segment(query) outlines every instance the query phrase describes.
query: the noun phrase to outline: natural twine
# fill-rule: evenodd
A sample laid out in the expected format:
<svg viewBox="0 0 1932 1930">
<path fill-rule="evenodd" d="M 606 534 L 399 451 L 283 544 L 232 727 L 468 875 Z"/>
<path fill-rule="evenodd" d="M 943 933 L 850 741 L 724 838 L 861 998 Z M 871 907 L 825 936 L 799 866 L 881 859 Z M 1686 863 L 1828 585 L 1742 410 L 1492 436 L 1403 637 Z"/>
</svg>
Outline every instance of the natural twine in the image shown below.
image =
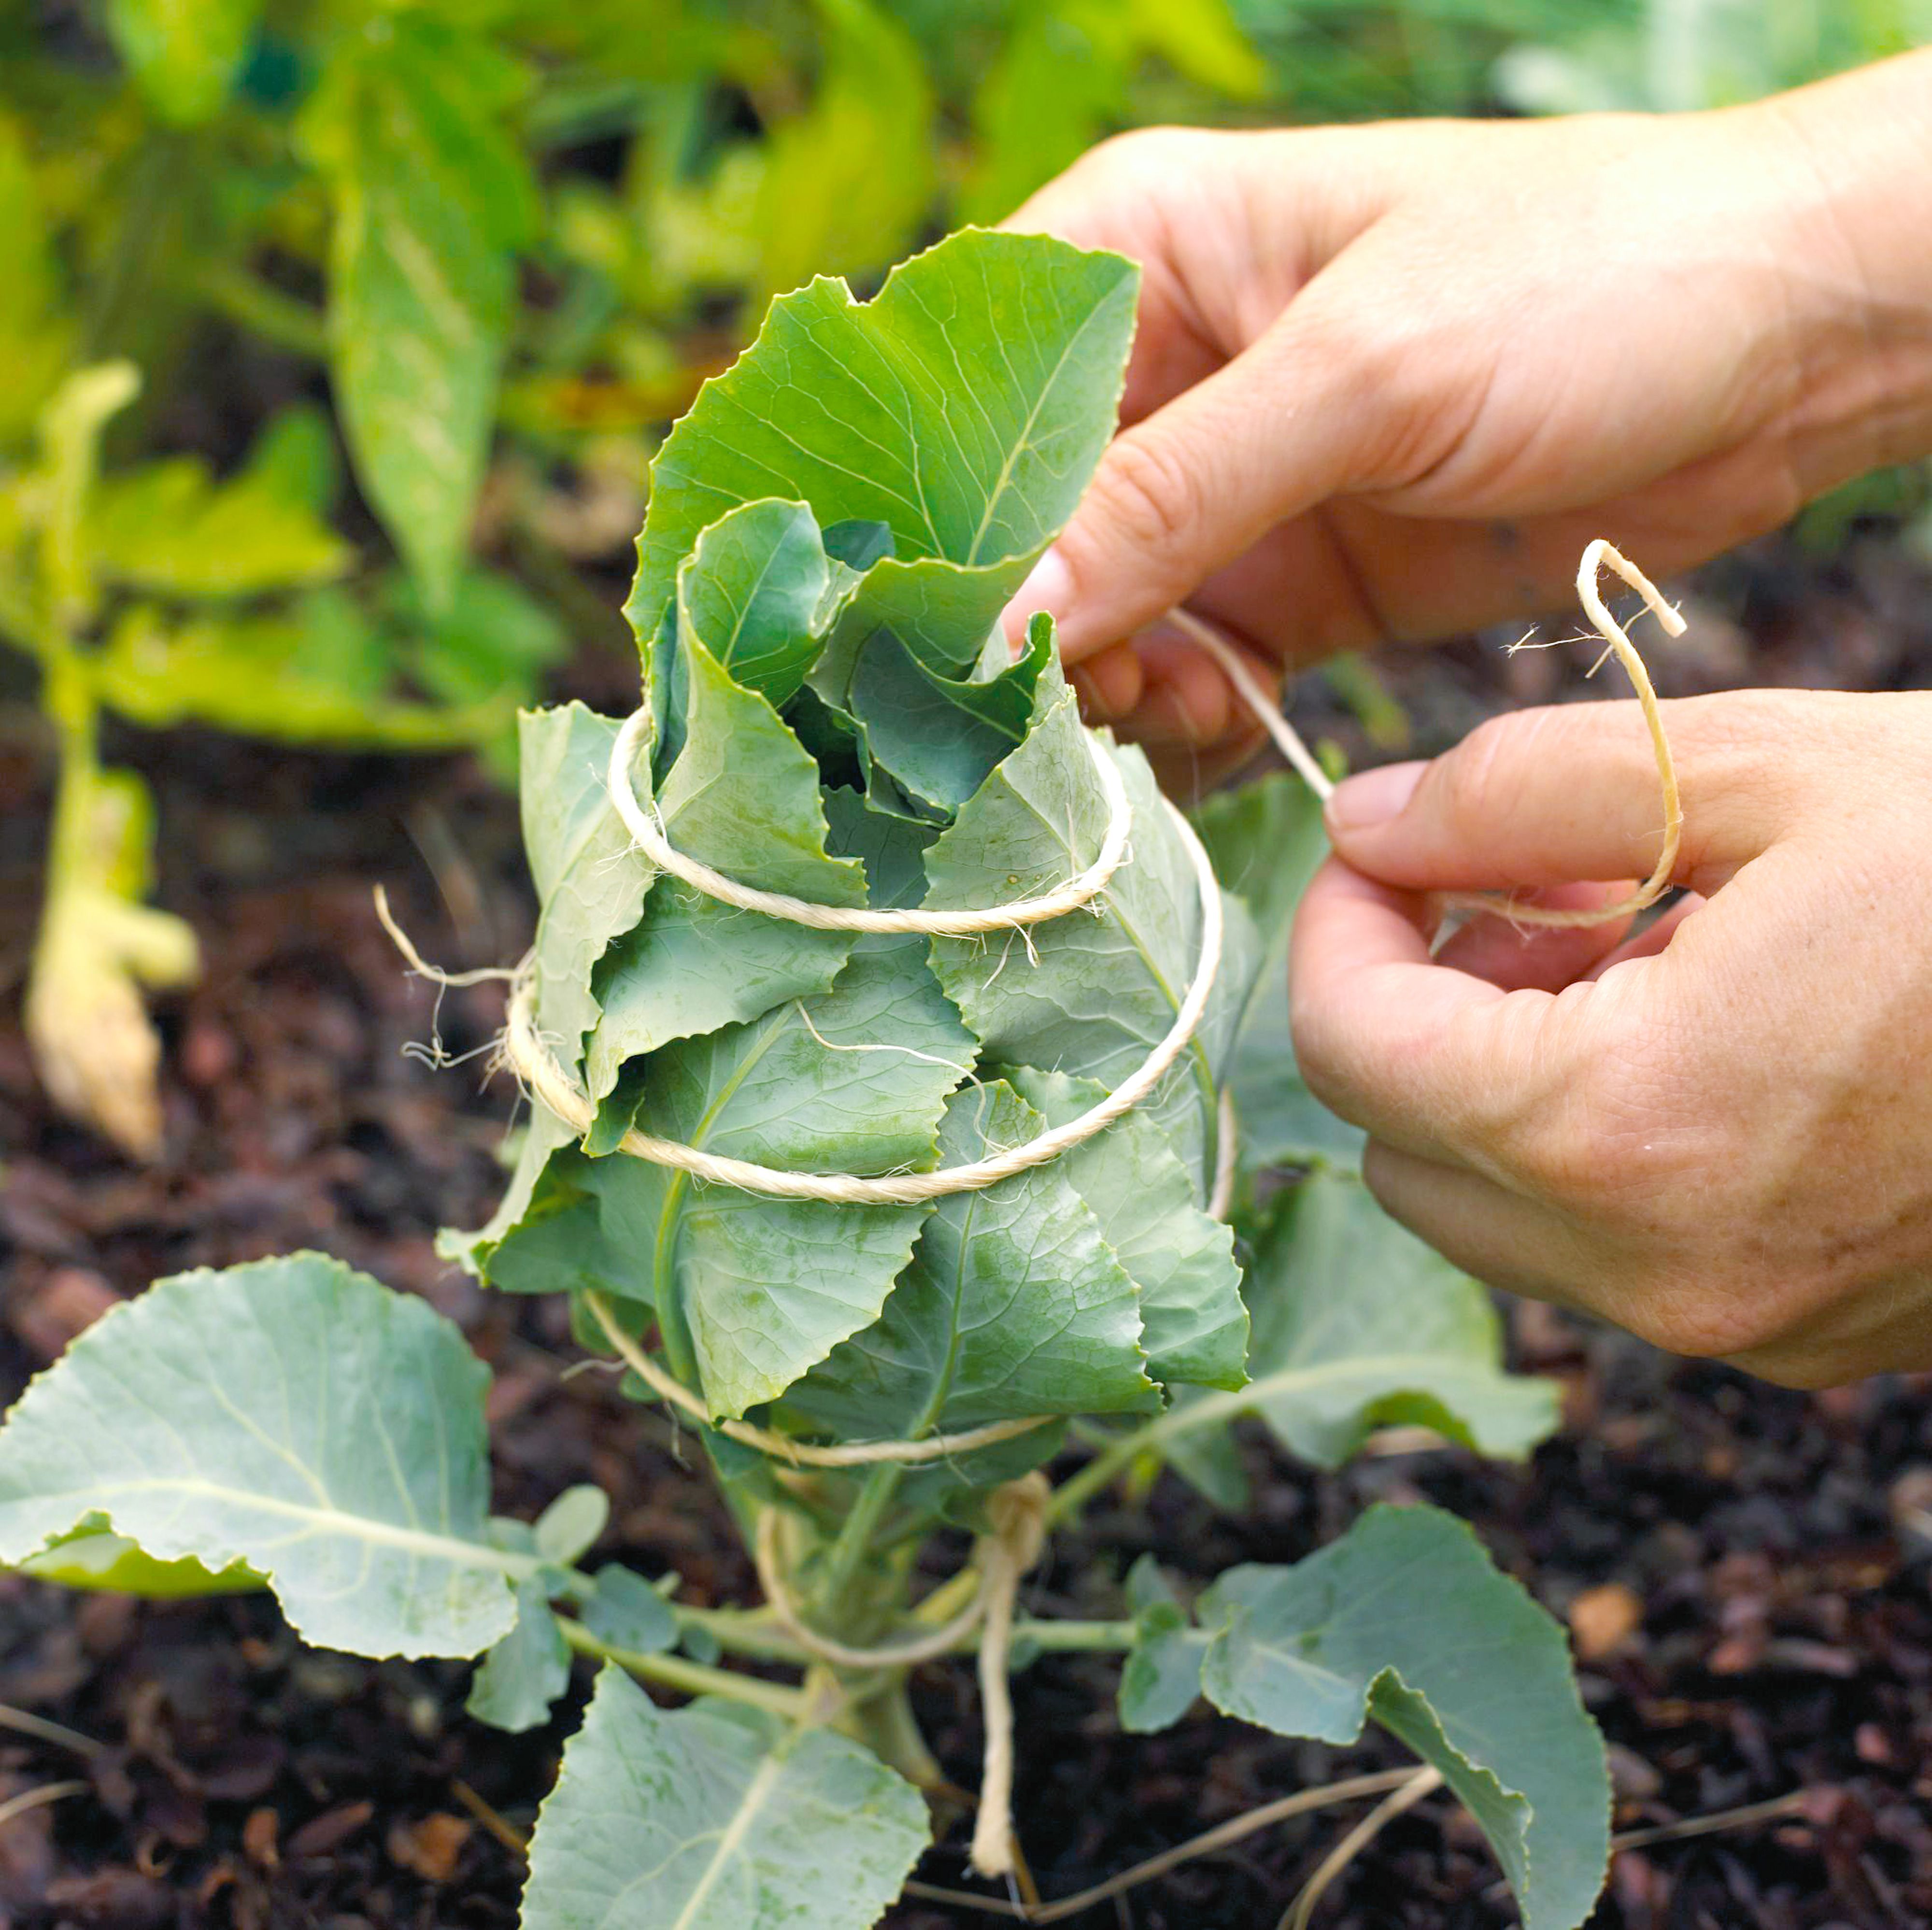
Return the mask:
<svg viewBox="0 0 1932 1930">
<path fill-rule="evenodd" d="M 670 844 L 656 812 L 640 804 L 631 780 L 631 769 L 652 717 L 647 707 L 628 719 L 614 743 L 607 770 L 607 789 L 614 806 L 638 846 L 656 865 L 719 902 L 811 929 L 851 932 L 971 936 L 1058 918 L 1089 902 L 1107 884 L 1126 858 L 1132 812 L 1119 770 L 1097 737 L 1087 739 L 1108 804 L 1108 822 L 1094 862 L 1052 891 L 982 908 L 877 910 L 831 905 L 747 886 L 678 851 Z"/>
</svg>

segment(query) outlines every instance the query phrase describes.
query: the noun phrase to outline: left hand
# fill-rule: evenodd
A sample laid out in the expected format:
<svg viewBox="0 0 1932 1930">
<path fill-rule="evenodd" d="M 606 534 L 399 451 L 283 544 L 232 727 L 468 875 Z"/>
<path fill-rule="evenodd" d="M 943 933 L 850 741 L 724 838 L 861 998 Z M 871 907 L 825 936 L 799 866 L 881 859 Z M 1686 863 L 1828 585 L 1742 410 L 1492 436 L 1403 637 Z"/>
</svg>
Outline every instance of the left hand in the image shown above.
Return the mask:
<svg viewBox="0 0 1932 1930">
<path fill-rule="evenodd" d="M 1649 745 L 1635 704 L 1572 705 L 1496 718 L 1435 762 L 1372 770 L 1342 785 L 1328 811 L 1335 851 L 1303 900 L 1291 963 L 1296 1047 L 1311 1088 L 1372 1136 L 1364 1177 L 1388 1210 L 1461 1266 L 1495 1285 L 1595 1312 L 1674 1352 L 1719 1357 L 1784 1385 L 1821 1387 L 1880 1370 L 1932 1368 L 1932 695 L 1750 692 L 1665 704 L 1682 786 L 1685 826 L 1676 879 L 1694 894 L 1634 940 L 1621 926 L 1520 935 L 1501 919 L 1480 916 L 1431 956 L 1432 893 L 1557 887 L 1558 902 L 1609 902 L 1648 872 L 1659 847 L 1660 806 Z"/>
</svg>

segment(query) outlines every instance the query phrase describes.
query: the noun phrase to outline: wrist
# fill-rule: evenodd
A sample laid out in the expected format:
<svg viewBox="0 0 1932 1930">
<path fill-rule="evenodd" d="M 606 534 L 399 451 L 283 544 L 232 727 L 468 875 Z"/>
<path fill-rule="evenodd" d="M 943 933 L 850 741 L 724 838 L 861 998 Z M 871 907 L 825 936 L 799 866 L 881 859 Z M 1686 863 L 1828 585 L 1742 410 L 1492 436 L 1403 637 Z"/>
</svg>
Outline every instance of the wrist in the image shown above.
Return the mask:
<svg viewBox="0 0 1932 1930">
<path fill-rule="evenodd" d="M 1736 111 L 1754 122 L 1783 200 L 1779 249 L 1800 371 L 1790 428 L 1792 447 L 1808 496 L 1873 468 L 1932 455 L 1932 50 L 1905 56 Z"/>
</svg>

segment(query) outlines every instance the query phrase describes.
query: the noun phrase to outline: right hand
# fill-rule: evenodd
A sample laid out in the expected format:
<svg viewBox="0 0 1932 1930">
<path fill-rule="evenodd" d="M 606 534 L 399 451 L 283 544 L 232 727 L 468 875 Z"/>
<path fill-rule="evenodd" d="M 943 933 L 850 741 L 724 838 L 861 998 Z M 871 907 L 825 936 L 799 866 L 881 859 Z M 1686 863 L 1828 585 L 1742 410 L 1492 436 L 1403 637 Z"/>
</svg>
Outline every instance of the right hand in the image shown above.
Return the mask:
<svg viewBox="0 0 1932 1930">
<path fill-rule="evenodd" d="M 1563 602 L 1587 541 L 1606 534 L 1654 573 L 1677 569 L 1778 524 L 1810 497 L 1870 467 L 1932 449 L 1932 200 L 1926 188 L 1932 53 L 1748 108 L 1674 117 L 1598 116 L 1531 123 L 1424 122 L 1246 134 L 1159 130 L 1108 142 L 1035 196 L 1005 224 L 1136 256 L 1146 271 L 1123 424 L 1078 515 L 1009 610 L 1008 623 L 1049 608 L 1090 710 L 1171 755 L 1220 746 L 1245 724 L 1220 672 L 1192 646 L 1153 626 L 1181 599 L 1226 628 L 1266 674 L 1388 638 L 1421 641 Z"/>
</svg>

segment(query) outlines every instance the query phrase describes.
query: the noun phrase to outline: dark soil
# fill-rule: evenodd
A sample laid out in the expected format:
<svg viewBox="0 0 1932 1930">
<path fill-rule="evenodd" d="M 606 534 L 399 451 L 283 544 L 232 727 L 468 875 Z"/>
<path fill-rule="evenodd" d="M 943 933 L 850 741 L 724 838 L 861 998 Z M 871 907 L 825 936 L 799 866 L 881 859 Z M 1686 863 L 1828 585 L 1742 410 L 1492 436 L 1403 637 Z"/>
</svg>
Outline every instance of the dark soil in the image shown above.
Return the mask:
<svg viewBox="0 0 1932 1930">
<path fill-rule="evenodd" d="M 166 1006 L 168 1147 L 158 1168 L 133 1169 L 46 1112 L 11 1020 L 0 1036 L 0 1236 L 9 1260 L 0 1307 L 0 1396 L 8 1396 L 101 1310 L 159 1274 L 316 1245 L 435 1301 L 491 1364 L 499 1507 L 527 1517 L 572 1481 L 598 1481 L 616 1503 L 600 1556 L 682 1571 L 698 1601 L 750 1599 L 749 1565 L 660 1417 L 620 1400 L 604 1374 L 562 1374 L 575 1357 L 557 1308 L 487 1296 L 434 1258 L 434 1229 L 483 1217 L 502 1178 L 494 1152 L 512 1095 L 472 1065 L 433 1072 L 401 1055 L 431 1031 L 430 995 L 402 975 L 369 906 L 380 878 L 429 954 L 463 965 L 514 957 L 530 920 L 512 803 L 464 763 L 308 758 L 184 732 L 116 745 L 160 791 L 167 903 L 194 921 L 207 953 L 202 983 Z M 1628 1930 L 1912 1925 L 1932 1919 L 1932 1402 L 1923 1383 L 1886 1380 L 1817 1397 L 1786 1394 L 1525 1307 L 1515 1320 L 1522 1363 L 1563 1379 L 1568 1425 L 1526 1469 L 1495 1468 L 1450 1451 L 1371 1456 L 1339 1478 L 1316 1478 L 1251 1439 L 1252 1515 L 1221 1518 L 1170 1477 L 1142 1501 L 1109 1500 L 1031 1580 L 1034 1613 L 1115 1613 L 1118 1576 L 1144 1550 L 1191 1583 L 1235 1560 L 1293 1560 L 1337 1532 L 1370 1499 L 1426 1495 L 1472 1518 L 1498 1559 L 1574 1625 L 1588 1700 L 1612 1742 L 1623 1828 L 1667 1823 L 1802 1790 L 1803 1810 L 1756 1826 L 1622 1855 L 1599 1922 Z M 370 1663 L 298 1649 L 262 1597 L 155 1606 L 0 1577 L 0 1703 L 57 1720 L 101 1745 L 91 1757 L 0 1729 L 0 1798 L 71 1777 L 86 1789 L 0 1826 L 0 1927 L 511 1925 L 521 1868 L 491 1821 L 526 1828 L 576 1715 L 512 1739 L 463 1715 L 464 1667 Z M 1346 1754 L 1275 1739 L 1204 1715 L 1151 1739 L 1116 1733 L 1107 1663 L 1056 1658 L 1020 1681 L 1019 1827 L 1041 1891 L 1061 1895 L 1291 1787 L 1397 1758 L 1377 1746 Z M 1929 680 L 1932 603 L 1925 575 L 1875 540 L 1826 568 L 1777 542 L 1701 579 L 1706 618 L 1658 679 L 1674 690 L 1754 682 L 1894 687 Z M 1472 1930 L 1516 1920 L 1480 1838 L 1440 1797 L 1395 1823 L 1330 1895 L 1323 1920 L 1338 1926 Z M 1265 1930 L 1354 1811 L 1264 1833 L 1087 1913 L 1076 1930 Z M 1509 659 L 1474 645 L 1385 668 L 1426 749 L 1499 704 L 1572 695 L 1579 651 Z M 46 774 L 29 741 L 0 755 L 0 967 L 17 980 L 30 941 Z M 919 1679 L 920 1709 L 950 1774 L 973 1786 L 979 1735 L 969 1670 L 948 1665 Z M 487 986 L 445 997 L 437 1022 L 453 1055 L 485 1045 L 500 1013 Z M 900 1930 L 992 1921 L 953 1907 L 907 1904 L 887 1919 Z M 1306 720 L 1363 750 L 1354 721 L 1311 689 Z M 622 665 L 580 668 L 583 694 L 621 704 Z M 964 1880 L 958 1832 L 920 1873 L 936 1885 Z"/>
</svg>

